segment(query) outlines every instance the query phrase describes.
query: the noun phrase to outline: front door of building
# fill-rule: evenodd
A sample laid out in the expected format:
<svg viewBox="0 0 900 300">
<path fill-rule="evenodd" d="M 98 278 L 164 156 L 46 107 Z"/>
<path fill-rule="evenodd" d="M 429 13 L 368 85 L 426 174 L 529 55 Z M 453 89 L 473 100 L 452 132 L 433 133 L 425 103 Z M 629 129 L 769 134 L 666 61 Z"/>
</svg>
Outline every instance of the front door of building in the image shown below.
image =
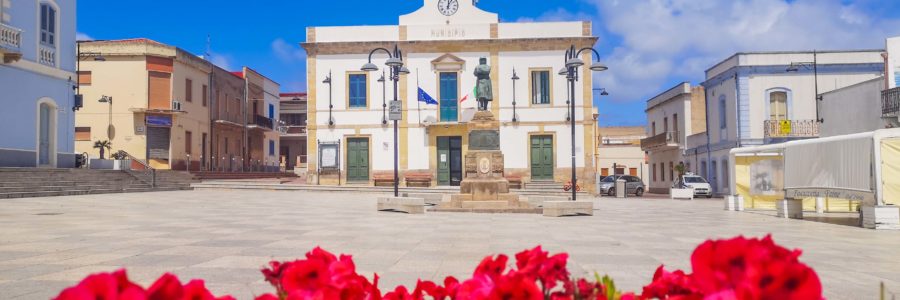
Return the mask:
<svg viewBox="0 0 900 300">
<path fill-rule="evenodd" d="M 355 181 L 357 182 L 369 180 L 369 147 L 368 138 L 347 138 L 347 181 Z"/>
<path fill-rule="evenodd" d="M 438 169 L 437 171 L 438 185 L 447 186 L 459 186 L 462 179 L 462 141 L 461 137 L 455 136 L 453 137 L 437 137 L 437 151 Z"/>
<path fill-rule="evenodd" d="M 39 134 L 38 157 L 38 166 L 48 166 L 51 164 L 50 153 L 50 148 L 51 136 L 50 131 L 51 124 L 50 120 L 51 114 L 51 110 L 49 104 L 41 104 L 40 107 Z"/>
<path fill-rule="evenodd" d="M 454 72 L 441 72 L 440 75 L 440 122 L 458 122 L 458 73 Z"/>
<path fill-rule="evenodd" d="M 544 180 L 553 179 L 553 140 L 552 136 L 547 135 L 531 136 L 531 176 L 533 180 Z"/>
</svg>

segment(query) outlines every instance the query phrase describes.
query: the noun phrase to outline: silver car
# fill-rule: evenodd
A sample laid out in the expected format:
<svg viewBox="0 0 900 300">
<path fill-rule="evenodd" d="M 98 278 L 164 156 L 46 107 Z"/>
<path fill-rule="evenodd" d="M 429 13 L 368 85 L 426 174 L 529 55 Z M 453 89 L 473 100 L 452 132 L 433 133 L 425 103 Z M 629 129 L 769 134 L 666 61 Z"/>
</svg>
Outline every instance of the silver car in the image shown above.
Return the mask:
<svg viewBox="0 0 900 300">
<path fill-rule="evenodd" d="M 615 186 L 615 181 L 621 178 L 625 180 L 626 190 L 626 194 L 633 194 L 637 196 L 642 196 L 645 190 L 645 187 L 642 180 L 636 176 L 624 175 L 615 175 L 611 176 L 608 176 L 600 181 L 600 194 L 606 194 L 604 195 L 614 196 L 616 195 Z"/>
</svg>

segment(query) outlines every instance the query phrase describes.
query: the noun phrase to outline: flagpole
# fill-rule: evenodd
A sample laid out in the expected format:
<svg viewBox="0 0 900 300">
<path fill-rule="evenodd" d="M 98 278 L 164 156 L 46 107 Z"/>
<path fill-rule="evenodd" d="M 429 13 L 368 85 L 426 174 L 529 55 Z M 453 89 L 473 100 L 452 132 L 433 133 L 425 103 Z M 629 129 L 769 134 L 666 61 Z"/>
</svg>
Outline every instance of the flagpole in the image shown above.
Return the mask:
<svg viewBox="0 0 900 300">
<path fill-rule="evenodd" d="M 419 84 L 419 72 L 417 67 L 416 69 L 417 89 L 417 102 L 416 100 L 417 106 L 417 111 L 418 121 L 421 126 L 421 110 L 420 106 L 419 95 L 418 97 L 420 87 Z"/>
</svg>

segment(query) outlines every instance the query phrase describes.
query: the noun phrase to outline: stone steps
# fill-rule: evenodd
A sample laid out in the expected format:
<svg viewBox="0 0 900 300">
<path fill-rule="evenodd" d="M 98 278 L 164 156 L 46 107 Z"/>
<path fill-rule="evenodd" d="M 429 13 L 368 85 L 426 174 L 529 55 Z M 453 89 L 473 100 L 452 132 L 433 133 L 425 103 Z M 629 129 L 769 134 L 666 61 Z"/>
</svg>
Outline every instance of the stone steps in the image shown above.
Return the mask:
<svg viewBox="0 0 900 300">
<path fill-rule="evenodd" d="M 286 184 L 280 184 L 276 182 L 254 182 L 242 180 L 237 181 L 223 180 L 213 180 L 200 183 L 195 183 L 190 186 L 196 189 L 236 189 L 259 190 L 300 191 L 339 192 L 378 193 L 389 194 L 393 192 L 393 187 L 354 186 L 352 185 L 336 186 L 310 185 Z M 431 187 L 427 188 L 407 187 L 399 187 L 400 193 L 417 193 L 428 194 L 432 193 L 449 194 L 459 193 L 459 187 Z M 525 196 L 533 195 L 542 196 L 570 196 L 572 192 L 565 192 L 560 189 L 559 191 L 542 191 L 510 190 L 514 194 Z M 586 199 L 592 196 L 584 192 L 579 192 L 578 196 Z"/>
<path fill-rule="evenodd" d="M 17 198 L 40 197 L 73 196 L 71 195 L 103 194 L 118 193 L 154 192 L 157 191 L 168 191 L 189 190 L 192 188 L 174 187 L 164 187 L 150 188 L 148 184 L 146 187 L 136 188 L 114 189 L 77 190 L 55 191 L 44 191 L 24 192 L 4 193 L 0 193 L 0 199 Z"/>
<path fill-rule="evenodd" d="M 183 190 L 191 189 L 190 184 L 193 180 L 193 176 L 185 172 L 181 173 L 169 171 L 157 171 L 157 187 L 153 188 L 150 184 L 124 171 L 116 170 L 60 169 L 19 168 L 0 168 L 0 198 L 42 197 L 76 195 L 137 192 Z"/>
</svg>

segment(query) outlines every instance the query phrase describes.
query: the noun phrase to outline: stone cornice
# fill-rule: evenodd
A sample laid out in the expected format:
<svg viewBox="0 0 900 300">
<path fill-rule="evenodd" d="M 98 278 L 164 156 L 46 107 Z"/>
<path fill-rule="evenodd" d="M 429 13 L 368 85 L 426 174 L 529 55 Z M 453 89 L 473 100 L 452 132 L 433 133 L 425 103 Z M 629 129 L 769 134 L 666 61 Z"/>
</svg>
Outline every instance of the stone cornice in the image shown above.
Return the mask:
<svg viewBox="0 0 900 300">
<path fill-rule="evenodd" d="M 378 47 L 392 47 L 396 43 L 405 53 L 440 52 L 474 52 L 497 51 L 535 51 L 566 50 L 572 43 L 578 47 L 589 47 L 594 45 L 599 37 L 583 37 L 539 38 L 515 39 L 495 39 L 461 40 L 411 41 L 383 41 L 361 42 L 324 42 L 320 43 L 314 42 L 300 44 L 306 51 L 308 55 L 364 54 Z"/>
</svg>

